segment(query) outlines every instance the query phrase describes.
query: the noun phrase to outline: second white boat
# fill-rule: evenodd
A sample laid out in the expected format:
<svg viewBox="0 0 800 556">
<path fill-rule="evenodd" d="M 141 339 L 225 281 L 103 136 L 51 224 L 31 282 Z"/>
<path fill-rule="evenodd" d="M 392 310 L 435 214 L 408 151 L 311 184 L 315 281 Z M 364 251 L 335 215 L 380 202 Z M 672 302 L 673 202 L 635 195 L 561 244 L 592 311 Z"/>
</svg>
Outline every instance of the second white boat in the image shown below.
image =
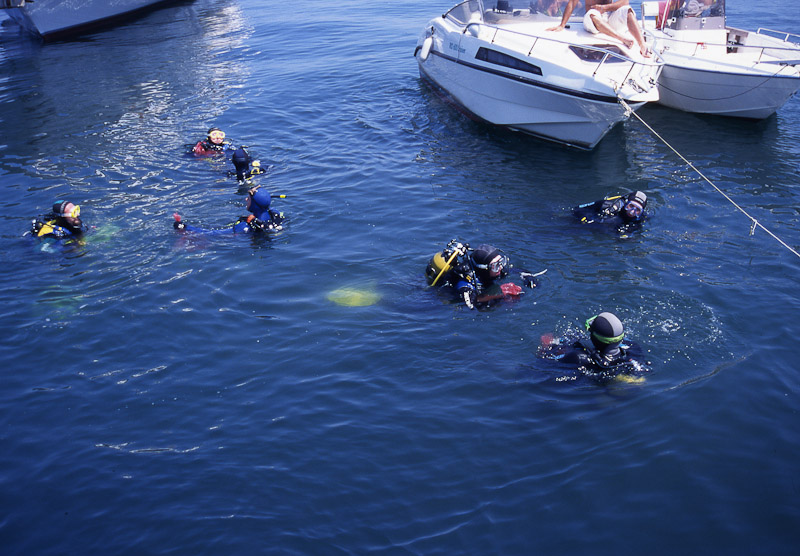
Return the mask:
<svg viewBox="0 0 800 556">
<path fill-rule="evenodd" d="M 789 39 L 800 40 L 799 36 L 762 29 L 755 32 L 727 27 L 725 13 L 725 0 L 669 0 L 642 2 L 643 26 L 649 35 L 655 38 L 655 49 L 663 58 L 666 64 L 659 80 L 660 104 L 684 111 L 756 119 L 765 119 L 785 104 L 800 88 L 800 46 Z"/>
</svg>

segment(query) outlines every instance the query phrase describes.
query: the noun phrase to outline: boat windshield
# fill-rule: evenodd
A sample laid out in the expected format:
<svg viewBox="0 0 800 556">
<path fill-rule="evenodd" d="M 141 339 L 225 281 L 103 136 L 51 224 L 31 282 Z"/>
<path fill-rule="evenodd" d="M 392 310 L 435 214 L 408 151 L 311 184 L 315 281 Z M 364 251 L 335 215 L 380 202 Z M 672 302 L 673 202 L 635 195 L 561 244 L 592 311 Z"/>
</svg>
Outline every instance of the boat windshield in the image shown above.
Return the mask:
<svg viewBox="0 0 800 556">
<path fill-rule="evenodd" d="M 694 29 L 714 27 L 725 28 L 725 0 L 670 0 L 659 2 L 659 8 L 660 16 L 666 12 L 667 27 L 675 29 Z"/>
<path fill-rule="evenodd" d="M 483 11 L 483 2 L 480 0 L 468 0 L 455 6 L 445 13 L 444 16 L 452 19 L 461 24 L 465 25 L 472 21 L 478 20 L 482 17 Z"/>
<path fill-rule="evenodd" d="M 521 18 L 526 19 L 526 16 L 561 18 L 569 0 L 469 0 L 457 5 L 444 15 L 464 25 L 482 18 L 486 14 L 490 14 L 493 21 L 507 18 Z M 585 10 L 582 1 L 573 10 L 572 16 L 583 16 Z"/>
</svg>

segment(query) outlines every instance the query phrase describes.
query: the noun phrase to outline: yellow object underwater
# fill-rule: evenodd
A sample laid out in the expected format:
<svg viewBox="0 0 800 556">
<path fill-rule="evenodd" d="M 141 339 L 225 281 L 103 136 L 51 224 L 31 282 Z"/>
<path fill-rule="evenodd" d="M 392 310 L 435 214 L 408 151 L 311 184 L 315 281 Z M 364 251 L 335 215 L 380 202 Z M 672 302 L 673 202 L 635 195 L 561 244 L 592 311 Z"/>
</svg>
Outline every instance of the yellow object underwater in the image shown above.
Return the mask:
<svg viewBox="0 0 800 556">
<path fill-rule="evenodd" d="M 378 302 L 382 298 L 374 289 L 361 289 L 346 287 L 333 290 L 327 295 L 327 299 L 341 306 L 354 307 L 359 307 L 372 305 Z"/>
<path fill-rule="evenodd" d="M 620 374 L 615 377 L 616 381 L 629 384 L 640 384 L 644 383 L 646 379 L 643 377 L 638 377 L 630 375 L 624 374 Z"/>
<path fill-rule="evenodd" d="M 111 241 L 116 234 L 120 231 L 120 227 L 113 224 L 105 224 L 95 229 L 89 234 L 85 236 L 85 240 L 89 243 L 95 244 L 96 243 L 105 243 Z"/>
</svg>

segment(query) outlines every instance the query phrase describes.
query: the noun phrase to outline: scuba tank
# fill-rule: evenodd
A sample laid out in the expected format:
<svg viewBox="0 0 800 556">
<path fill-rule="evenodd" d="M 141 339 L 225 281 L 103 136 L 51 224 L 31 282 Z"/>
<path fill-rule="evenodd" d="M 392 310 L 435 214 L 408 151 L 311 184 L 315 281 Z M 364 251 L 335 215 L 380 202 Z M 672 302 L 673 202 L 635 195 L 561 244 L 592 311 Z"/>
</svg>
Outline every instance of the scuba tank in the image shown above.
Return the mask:
<svg viewBox="0 0 800 556">
<path fill-rule="evenodd" d="M 451 265 L 447 263 L 447 258 L 445 252 L 443 250 L 442 252 L 438 252 L 433 255 L 428 264 L 425 271 L 427 281 L 429 285 L 433 285 L 434 280 L 441 275 L 443 276 L 447 274 L 452 267 Z M 440 279 L 437 283 L 441 284 L 443 283 Z"/>
<path fill-rule="evenodd" d="M 430 286 L 443 285 L 446 281 L 446 276 L 453 268 L 459 264 L 459 258 L 464 256 L 469 248 L 469 244 L 462 244 L 453 238 L 442 251 L 434 254 L 428 264 L 425 272 L 427 281 Z"/>
</svg>

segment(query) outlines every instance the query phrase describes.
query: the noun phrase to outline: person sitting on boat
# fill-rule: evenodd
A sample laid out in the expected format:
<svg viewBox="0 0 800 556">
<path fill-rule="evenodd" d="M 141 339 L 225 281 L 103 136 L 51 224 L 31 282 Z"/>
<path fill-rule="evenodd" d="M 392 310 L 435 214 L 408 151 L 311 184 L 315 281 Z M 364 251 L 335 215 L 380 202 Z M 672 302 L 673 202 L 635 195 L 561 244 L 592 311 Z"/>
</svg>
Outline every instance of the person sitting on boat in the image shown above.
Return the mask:
<svg viewBox="0 0 800 556">
<path fill-rule="evenodd" d="M 217 127 L 211 127 L 208 131 L 207 137 L 205 139 L 198 141 L 192 149 L 192 153 L 198 156 L 208 156 L 224 152 L 228 148 L 228 144 L 225 143 L 225 133 Z"/>
<path fill-rule="evenodd" d="M 52 238 L 58 240 L 68 238 L 73 238 L 80 237 L 85 230 L 82 220 L 80 218 L 80 206 L 65 200 L 60 200 L 55 202 L 50 213 L 38 217 L 32 220 L 32 226 L 30 232 L 34 237 L 43 238 Z"/>
<path fill-rule="evenodd" d="M 597 201 L 580 205 L 573 209 L 573 215 L 583 223 L 588 224 L 597 223 L 613 227 L 620 233 L 627 233 L 640 228 L 647 215 L 646 211 L 647 201 L 647 195 L 640 191 L 635 191 L 625 195 L 619 195 L 607 197 Z"/>
<path fill-rule="evenodd" d="M 173 215 L 175 220 L 173 226 L 176 230 L 214 235 L 225 234 L 232 232 L 236 234 L 251 234 L 278 231 L 283 229 L 282 223 L 285 219 L 283 213 L 274 211 L 270 208 L 272 197 L 269 192 L 257 186 L 249 190 L 246 202 L 246 207 L 251 214 L 239 217 L 237 221 L 230 226 L 222 229 L 208 230 L 185 222 L 178 213 Z"/>
<path fill-rule="evenodd" d="M 574 367 L 597 378 L 612 378 L 620 373 L 641 370 L 644 365 L 635 359 L 640 349 L 626 339 L 623 324 L 617 316 L 610 312 L 603 312 L 586 320 L 585 327 L 589 334 L 589 338 L 582 337 L 576 338 L 574 334 L 569 336 L 555 339 L 550 335 L 543 335 L 538 352 L 538 357 L 556 360 Z"/>
<path fill-rule="evenodd" d="M 500 283 L 515 271 L 527 288 L 534 288 L 537 284 L 536 277 L 546 271 L 535 274 L 525 271 L 519 271 L 512 268 L 506 255 L 500 250 L 490 245 L 483 244 L 474 249 L 454 239 L 450 241 L 442 251 L 433 255 L 426 268 L 426 277 L 429 285 L 449 287 L 455 290 L 470 310 L 477 306 L 488 307 L 494 302 L 504 299 L 514 299 L 523 294 L 522 287 L 510 280 Z"/>
<path fill-rule="evenodd" d="M 712 11 L 719 11 L 714 9 L 717 0 L 687 0 L 684 4 L 680 14 L 686 17 L 708 17 L 712 15 Z"/>
<path fill-rule="evenodd" d="M 563 7 L 569 0 L 531 0 L 530 5 L 530 13 L 541 13 L 550 16 L 557 16 L 563 14 Z"/>
<path fill-rule="evenodd" d="M 634 38 L 639 47 L 640 54 L 644 57 L 651 57 L 650 53 L 636 19 L 635 13 L 629 5 L 629 0 L 585 0 L 586 13 L 583 19 L 583 26 L 586 31 L 593 34 L 603 33 L 620 41 L 628 48 L 633 47 L 634 41 L 624 36 L 626 29 Z M 580 0 L 569 0 L 559 25 L 548 29 L 550 31 L 560 31 L 564 29 L 575 7 Z"/>
</svg>

